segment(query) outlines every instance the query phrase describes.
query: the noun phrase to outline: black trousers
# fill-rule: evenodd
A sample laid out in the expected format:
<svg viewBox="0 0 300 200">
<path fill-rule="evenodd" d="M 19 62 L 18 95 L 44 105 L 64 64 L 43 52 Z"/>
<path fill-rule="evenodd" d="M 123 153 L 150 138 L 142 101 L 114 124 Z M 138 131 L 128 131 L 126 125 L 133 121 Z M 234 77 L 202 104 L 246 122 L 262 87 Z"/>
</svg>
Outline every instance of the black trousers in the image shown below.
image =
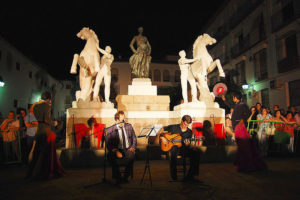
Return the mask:
<svg viewBox="0 0 300 200">
<path fill-rule="evenodd" d="M 128 150 L 130 149 L 122 150 L 124 149 L 119 149 L 123 156 L 123 158 L 118 158 L 116 157 L 116 153 L 111 151 L 108 152 L 108 160 L 109 160 L 112 167 L 112 178 L 115 179 L 121 179 L 121 175 L 118 162 L 117 160 L 119 159 L 123 159 L 125 158 L 127 160 L 125 168 L 124 178 L 126 179 L 128 178 L 130 174 L 130 170 L 133 166 L 134 163 L 135 153 L 131 151 Z"/>
<path fill-rule="evenodd" d="M 186 157 L 190 158 L 190 167 L 187 176 L 192 177 L 196 175 L 199 175 L 199 170 L 200 156 L 200 152 L 198 149 L 194 149 L 189 147 L 185 147 L 177 148 L 179 147 L 174 145 L 170 150 L 169 152 L 170 154 L 170 173 L 171 177 L 173 180 L 177 180 L 177 156 L 179 153 L 185 156 Z"/>
</svg>

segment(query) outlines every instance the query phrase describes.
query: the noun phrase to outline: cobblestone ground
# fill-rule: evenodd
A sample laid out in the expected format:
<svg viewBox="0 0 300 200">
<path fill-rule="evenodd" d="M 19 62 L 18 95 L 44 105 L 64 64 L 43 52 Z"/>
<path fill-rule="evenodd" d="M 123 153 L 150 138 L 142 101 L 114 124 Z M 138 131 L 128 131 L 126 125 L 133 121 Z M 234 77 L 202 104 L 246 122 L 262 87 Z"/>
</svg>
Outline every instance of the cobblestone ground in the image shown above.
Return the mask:
<svg viewBox="0 0 300 200">
<path fill-rule="evenodd" d="M 134 178 L 127 184 L 123 184 L 118 187 L 112 184 L 110 167 L 106 172 L 108 183 L 101 183 L 103 176 L 103 168 L 66 169 L 67 175 L 61 178 L 48 181 L 42 181 L 38 182 L 26 180 L 25 178 L 26 168 L 17 166 L 2 166 L 0 173 L 0 199 L 20 199 L 24 200 L 43 199 L 43 200 L 52 199 L 58 200 L 63 199 L 89 200 L 96 199 L 129 199 L 136 200 L 141 199 L 145 200 L 149 199 L 153 200 L 162 199 L 178 199 L 182 200 L 189 199 L 228 199 L 232 200 L 239 199 L 284 199 L 300 199 L 300 158 L 275 158 L 266 160 L 270 170 L 247 173 L 237 173 L 232 163 L 212 163 L 200 165 L 200 175 L 197 182 L 190 183 L 182 182 L 169 182 L 169 174 L 168 161 L 150 161 L 150 166 L 153 184 L 151 188 L 148 173 L 140 186 L 140 181 L 144 172 L 145 162 L 140 160 L 135 163 Z"/>
</svg>

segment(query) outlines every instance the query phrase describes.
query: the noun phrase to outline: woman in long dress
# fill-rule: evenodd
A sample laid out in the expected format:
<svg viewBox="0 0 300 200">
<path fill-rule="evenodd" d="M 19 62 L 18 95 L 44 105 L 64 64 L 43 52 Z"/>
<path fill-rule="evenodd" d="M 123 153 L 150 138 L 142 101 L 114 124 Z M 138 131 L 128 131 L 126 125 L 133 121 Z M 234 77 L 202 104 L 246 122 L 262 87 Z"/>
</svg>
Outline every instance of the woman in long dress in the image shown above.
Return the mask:
<svg viewBox="0 0 300 200">
<path fill-rule="evenodd" d="M 234 164 L 239 172 L 246 172 L 259 170 L 263 170 L 267 169 L 267 166 L 259 152 L 256 146 L 252 140 L 243 122 L 243 120 L 241 120 L 239 124 L 236 125 L 234 133 L 235 133 L 235 137 L 238 148 L 236 158 Z"/>
<path fill-rule="evenodd" d="M 29 160 L 31 160 L 29 164 L 29 168 L 27 174 L 27 178 L 38 179 L 50 179 L 62 176 L 64 172 L 60 162 L 57 157 L 56 152 L 55 140 L 56 136 L 51 130 L 51 125 L 55 124 L 51 121 L 51 97 L 52 99 L 51 93 L 45 91 L 42 95 L 42 100 L 38 102 L 34 105 L 33 110 L 35 116 L 38 121 L 38 128 L 35 137 L 34 143 L 31 151 Z"/>
</svg>

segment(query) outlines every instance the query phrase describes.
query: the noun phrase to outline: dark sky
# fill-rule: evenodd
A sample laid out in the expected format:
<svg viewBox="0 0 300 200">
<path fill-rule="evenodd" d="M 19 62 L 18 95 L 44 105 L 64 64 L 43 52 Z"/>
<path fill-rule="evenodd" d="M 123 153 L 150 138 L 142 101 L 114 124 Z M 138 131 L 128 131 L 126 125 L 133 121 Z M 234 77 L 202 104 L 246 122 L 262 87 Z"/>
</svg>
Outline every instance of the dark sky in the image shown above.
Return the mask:
<svg viewBox="0 0 300 200">
<path fill-rule="evenodd" d="M 110 45 L 115 58 L 121 55 L 123 60 L 128 60 L 131 54 L 129 44 L 133 36 L 137 34 L 137 29 L 140 25 L 144 27 L 144 34 L 148 39 L 152 47 L 152 54 L 153 60 L 160 60 L 166 55 L 171 54 L 176 55 L 182 49 L 188 50 L 191 46 L 198 35 L 202 34 L 201 29 L 225 0 L 191 1 L 179 0 L 182 2 L 161 0 L 159 1 L 115 1 L 112 0 L 108 1 L 97 1 L 93 2 L 83 1 L 67 1 L 69 5 L 56 4 L 51 1 L 38 1 L 41 3 L 13 3 L 10 5 L 1 5 L 0 10 L 0 34 L 23 53 L 30 58 L 43 67 L 56 78 L 61 79 L 70 77 L 69 72 L 74 53 L 80 53 L 84 46 L 85 42 L 75 36 L 84 26 L 93 29 L 98 36 L 100 43 L 100 47 L 104 48 L 106 45 Z M 196 1 L 203 5 L 195 5 Z"/>
</svg>

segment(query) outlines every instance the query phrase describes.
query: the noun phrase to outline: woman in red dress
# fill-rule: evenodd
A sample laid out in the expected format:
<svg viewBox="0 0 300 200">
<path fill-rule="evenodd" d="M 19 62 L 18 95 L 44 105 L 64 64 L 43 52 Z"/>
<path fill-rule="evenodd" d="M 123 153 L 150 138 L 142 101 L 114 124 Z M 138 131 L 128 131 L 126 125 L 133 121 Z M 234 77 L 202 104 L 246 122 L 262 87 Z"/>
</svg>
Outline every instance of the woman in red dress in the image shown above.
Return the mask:
<svg viewBox="0 0 300 200">
<path fill-rule="evenodd" d="M 52 95 L 48 92 L 44 92 L 42 95 L 42 100 L 38 102 L 34 105 L 33 110 L 35 116 L 38 121 L 38 128 L 36 133 L 35 138 L 31 152 L 29 167 L 27 174 L 27 178 L 38 179 L 50 179 L 62 176 L 64 173 L 64 171 L 58 158 L 57 159 L 55 141 L 56 135 L 51 130 L 51 126 L 55 123 L 51 119 L 51 103 Z"/>
</svg>

